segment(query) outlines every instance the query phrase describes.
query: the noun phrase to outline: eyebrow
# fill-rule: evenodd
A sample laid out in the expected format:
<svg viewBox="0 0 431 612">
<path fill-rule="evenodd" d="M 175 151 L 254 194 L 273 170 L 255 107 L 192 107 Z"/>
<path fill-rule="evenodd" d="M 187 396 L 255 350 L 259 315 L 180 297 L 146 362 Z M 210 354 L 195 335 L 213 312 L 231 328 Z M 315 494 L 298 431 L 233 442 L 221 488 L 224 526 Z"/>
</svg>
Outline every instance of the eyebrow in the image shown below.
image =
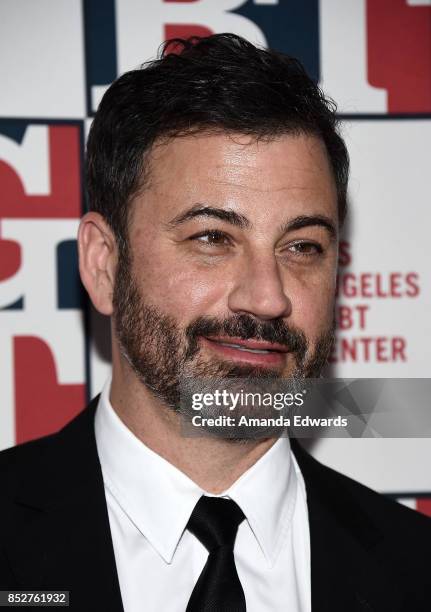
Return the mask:
<svg viewBox="0 0 431 612">
<path fill-rule="evenodd" d="M 251 229 L 251 222 L 244 216 L 230 209 L 224 209 L 200 204 L 196 204 L 167 223 L 168 228 L 172 229 L 192 219 L 199 217 L 209 217 L 216 218 L 229 223 L 242 229 Z"/>
<path fill-rule="evenodd" d="M 324 228 L 328 231 L 332 238 L 337 238 L 337 229 L 335 225 L 331 219 L 323 215 L 302 215 L 294 218 L 288 221 L 288 222 L 281 226 L 281 232 L 284 233 L 312 226 L 320 226 Z"/>
<path fill-rule="evenodd" d="M 168 229 L 173 229 L 182 224 L 192 219 L 200 217 L 209 217 L 218 219 L 224 221 L 242 229 L 250 229 L 253 227 L 251 222 L 245 216 L 230 209 L 219 208 L 201 204 L 196 204 L 175 217 L 167 223 Z M 323 215 L 302 215 L 289 220 L 280 227 L 281 233 L 298 230 L 307 227 L 316 226 L 320 226 L 324 228 L 328 231 L 332 238 L 336 238 L 337 234 L 337 229 L 333 222 L 330 218 Z"/>
</svg>

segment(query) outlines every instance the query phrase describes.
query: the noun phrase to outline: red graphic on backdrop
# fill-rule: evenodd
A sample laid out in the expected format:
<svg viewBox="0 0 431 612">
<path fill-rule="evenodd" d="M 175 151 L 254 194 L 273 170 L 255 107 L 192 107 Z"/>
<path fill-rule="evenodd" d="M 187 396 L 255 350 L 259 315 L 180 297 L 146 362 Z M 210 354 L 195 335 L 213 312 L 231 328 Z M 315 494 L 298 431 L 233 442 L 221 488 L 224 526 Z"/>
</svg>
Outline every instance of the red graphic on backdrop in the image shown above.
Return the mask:
<svg viewBox="0 0 431 612">
<path fill-rule="evenodd" d="M 58 384 L 55 361 L 48 345 L 40 339 L 32 337 L 19 337 L 14 339 L 14 364 L 16 401 L 15 408 L 16 430 L 16 442 L 19 443 L 51 433 L 59 429 L 82 409 L 85 403 L 85 394 L 84 385 Z"/>
<path fill-rule="evenodd" d="M 416 509 L 426 515 L 431 517 L 431 498 L 418 498 L 416 502 Z"/>
<path fill-rule="evenodd" d="M 41 126 L 47 130 L 48 153 L 46 163 L 49 169 L 49 194 L 26 193 L 25 181 L 18 168 L 4 160 L 0 161 L 0 181 L 2 185 L 2 196 L 0 200 L 0 237 L 2 228 L 4 238 L 0 238 L 0 281 L 8 280 L 20 272 L 21 267 L 32 258 L 32 244 L 31 231 L 26 242 L 20 243 L 5 235 L 2 220 L 8 219 L 10 232 L 21 224 L 30 226 L 36 219 L 45 219 L 47 224 L 58 219 L 78 219 L 81 214 L 81 174 L 80 170 L 81 148 L 80 127 L 68 125 L 48 126 Z M 85 403 L 85 384 L 60 384 L 58 379 L 59 363 L 53 347 L 42 337 L 29 337 L 27 332 L 21 336 L 19 332 L 21 320 L 24 329 L 28 329 L 27 318 L 33 316 L 30 297 L 39 291 L 37 274 L 27 278 L 24 293 L 16 296 L 17 307 L 9 311 L 8 316 L 14 316 L 14 331 L 10 338 L 13 347 L 14 367 L 13 384 L 15 399 L 16 442 L 20 443 L 52 432 L 60 428 L 82 409 Z M 36 167 L 40 166 L 41 151 L 32 147 L 31 141 L 23 140 L 21 146 L 25 147 L 26 163 L 29 168 L 34 158 Z M 57 315 L 56 291 L 46 296 L 46 316 Z M 56 255 L 56 245 L 55 240 L 52 244 L 52 258 Z M 46 274 L 42 259 L 40 265 L 40 275 Z M 69 315 L 66 311 L 63 315 L 66 326 Z M 68 341 L 66 328 L 63 337 Z M 8 308 L 9 304 L 2 304 L 2 308 Z M 34 128 L 30 123 L 26 130 Z"/>
<path fill-rule="evenodd" d="M 12 277 L 19 270 L 21 263 L 21 252 L 20 245 L 14 241 L 10 240 L 3 240 L 0 238 L 0 282 Z M 1 237 L 1 224 L 0 226 L 0 235 Z"/>
<path fill-rule="evenodd" d="M 212 35 L 214 32 L 204 26 L 193 24 L 166 24 L 164 27 L 164 39 L 169 40 L 175 38 L 181 38 L 185 39 L 194 36 L 204 37 Z M 171 52 L 171 53 L 175 53 L 175 46 Z"/>
<path fill-rule="evenodd" d="M 371 85 L 386 89 L 388 93 L 388 112 L 393 113 L 431 113 L 431 6 L 409 6 L 405 0 L 367 0 L 368 67 L 368 79 Z"/>
<path fill-rule="evenodd" d="M 14 168 L 4 161 L 0 161 L 0 182 L 2 186 L 2 196 L 0 200 L 0 220 L 6 218 L 71 218 L 80 216 L 80 180 L 79 176 L 80 142 L 80 136 L 78 128 L 70 126 L 49 127 L 51 193 L 47 195 L 29 195 L 25 193 L 21 180 Z M 18 271 L 21 263 L 21 252 L 20 245 L 13 241 L 1 239 L 0 230 L 0 281 L 10 278 Z"/>
<path fill-rule="evenodd" d="M 0 218 L 80 218 L 80 171 L 79 167 L 80 153 L 80 133 L 78 128 L 74 126 L 50 126 L 49 131 L 49 138 L 51 191 L 50 195 L 26 195 L 21 180 L 14 168 L 1 160 L 0 165 L 0 182 L 2 186 L 2 197 L 0 201 Z"/>
</svg>

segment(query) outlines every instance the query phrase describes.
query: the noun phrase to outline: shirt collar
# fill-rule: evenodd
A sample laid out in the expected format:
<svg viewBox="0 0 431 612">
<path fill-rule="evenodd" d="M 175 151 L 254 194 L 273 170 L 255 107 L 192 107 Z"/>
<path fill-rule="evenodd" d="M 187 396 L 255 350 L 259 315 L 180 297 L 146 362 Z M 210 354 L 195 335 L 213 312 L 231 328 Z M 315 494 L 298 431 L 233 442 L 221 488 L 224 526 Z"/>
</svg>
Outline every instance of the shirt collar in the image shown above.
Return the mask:
<svg viewBox="0 0 431 612">
<path fill-rule="evenodd" d="M 276 441 L 272 447 L 226 491 L 223 495 L 231 498 L 240 506 L 267 560 L 269 566 L 273 566 L 276 560 L 292 522 L 297 493 L 297 466 L 293 464 L 295 460 L 290 448 L 290 443 L 288 437 L 282 437 Z"/>
<path fill-rule="evenodd" d="M 132 522 L 167 563 L 171 563 L 174 554 L 194 507 L 202 494 L 210 495 L 174 466 L 149 448 L 132 433 L 115 412 L 109 400 L 111 381 L 110 377 L 103 388 L 96 413 L 95 424 L 96 441 L 105 485 Z M 296 498 L 297 480 L 292 464 L 295 460 L 291 452 L 288 438 L 281 438 L 227 490 L 220 495 L 234 500 L 241 508 L 270 566 L 274 564 L 292 521 Z"/>
</svg>

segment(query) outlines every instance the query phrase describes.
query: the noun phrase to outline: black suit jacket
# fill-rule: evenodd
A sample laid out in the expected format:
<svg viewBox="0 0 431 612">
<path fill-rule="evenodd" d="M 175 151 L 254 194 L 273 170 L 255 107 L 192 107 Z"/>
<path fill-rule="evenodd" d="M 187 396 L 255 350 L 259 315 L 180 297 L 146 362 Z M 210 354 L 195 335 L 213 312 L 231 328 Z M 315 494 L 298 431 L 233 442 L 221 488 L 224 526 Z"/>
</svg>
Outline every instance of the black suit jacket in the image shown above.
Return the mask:
<svg viewBox="0 0 431 612">
<path fill-rule="evenodd" d="M 116 568 L 103 483 L 94 434 L 94 419 L 98 397 L 61 432 L 0 452 L 0 590 L 21 590 L 65 589 L 70 591 L 70 609 L 79 612 L 119 612 L 123 610 Z M 310 527 L 312 603 L 313 612 L 409 612 L 431 610 L 431 520 L 383 497 L 317 462 L 293 440 L 292 445 L 306 484 Z M 160 601 L 160 612 L 166 610 Z"/>
</svg>

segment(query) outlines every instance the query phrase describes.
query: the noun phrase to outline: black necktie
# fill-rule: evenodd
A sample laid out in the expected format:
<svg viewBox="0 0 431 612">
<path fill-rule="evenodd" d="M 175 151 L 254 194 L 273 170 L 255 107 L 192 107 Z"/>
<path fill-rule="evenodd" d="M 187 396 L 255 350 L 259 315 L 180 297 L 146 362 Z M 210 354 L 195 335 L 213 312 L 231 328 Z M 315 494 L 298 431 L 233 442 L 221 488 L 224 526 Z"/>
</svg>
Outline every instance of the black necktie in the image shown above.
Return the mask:
<svg viewBox="0 0 431 612">
<path fill-rule="evenodd" d="M 245 517 L 238 505 L 232 500 L 214 497 L 202 496 L 196 505 L 187 525 L 187 529 L 196 536 L 209 552 L 209 556 L 194 588 L 187 606 L 186 612 L 246 612 L 245 596 L 235 566 L 233 550 L 238 527 Z"/>
</svg>

